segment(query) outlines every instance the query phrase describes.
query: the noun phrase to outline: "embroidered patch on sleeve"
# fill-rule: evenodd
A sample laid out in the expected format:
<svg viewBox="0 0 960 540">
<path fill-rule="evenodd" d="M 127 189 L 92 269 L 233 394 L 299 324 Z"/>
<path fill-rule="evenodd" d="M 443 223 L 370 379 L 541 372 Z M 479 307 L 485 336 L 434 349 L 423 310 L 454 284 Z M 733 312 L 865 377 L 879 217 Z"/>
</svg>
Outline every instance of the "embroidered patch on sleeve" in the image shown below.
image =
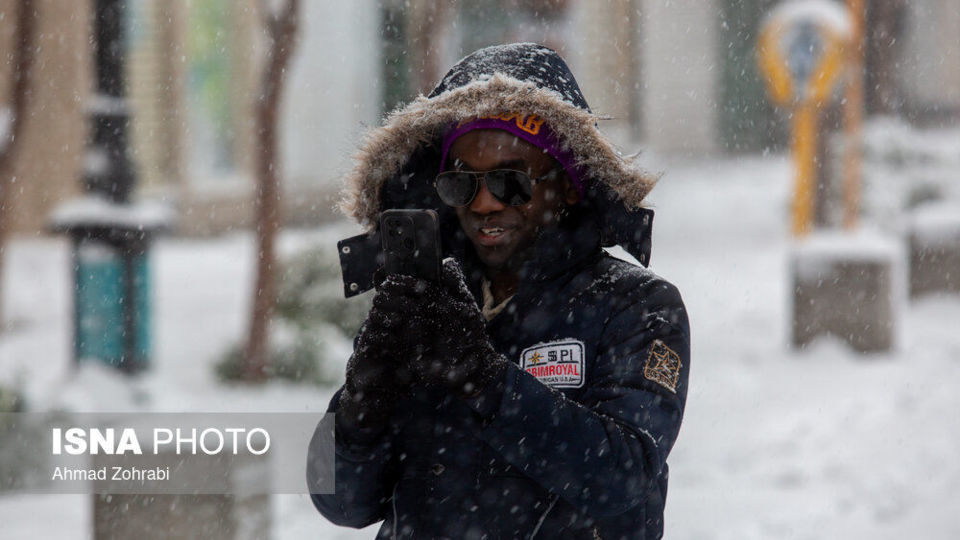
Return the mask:
<svg viewBox="0 0 960 540">
<path fill-rule="evenodd" d="M 681 367 L 681 362 L 678 354 L 667 346 L 661 340 L 656 340 L 651 347 L 643 372 L 645 377 L 650 380 L 659 384 L 674 393 L 676 393 L 676 388 L 679 378 L 679 374 Z"/>
<path fill-rule="evenodd" d="M 581 341 L 573 339 L 563 340 L 540 344 L 527 348 L 521 353 L 520 368 L 534 376 L 543 384 L 556 388 L 581 388 L 584 383 L 584 346 Z"/>
</svg>

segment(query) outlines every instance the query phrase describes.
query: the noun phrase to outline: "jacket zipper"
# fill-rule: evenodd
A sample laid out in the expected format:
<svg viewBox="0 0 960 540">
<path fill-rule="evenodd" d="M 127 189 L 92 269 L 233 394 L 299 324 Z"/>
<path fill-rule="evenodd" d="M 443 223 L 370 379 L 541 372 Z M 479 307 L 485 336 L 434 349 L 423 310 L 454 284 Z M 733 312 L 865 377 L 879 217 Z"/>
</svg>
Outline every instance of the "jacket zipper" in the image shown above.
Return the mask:
<svg viewBox="0 0 960 540">
<path fill-rule="evenodd" d="M 544 522 L 547 516 L 552 509 L 555 505 L 559 497 L 559 496 L 555 494 L 551 496 L 551 500 L 546 509 L 539 519 L 535 527 L 528 538 L 528 540 L 533 540 L 538 533 Z"/>
</svg>

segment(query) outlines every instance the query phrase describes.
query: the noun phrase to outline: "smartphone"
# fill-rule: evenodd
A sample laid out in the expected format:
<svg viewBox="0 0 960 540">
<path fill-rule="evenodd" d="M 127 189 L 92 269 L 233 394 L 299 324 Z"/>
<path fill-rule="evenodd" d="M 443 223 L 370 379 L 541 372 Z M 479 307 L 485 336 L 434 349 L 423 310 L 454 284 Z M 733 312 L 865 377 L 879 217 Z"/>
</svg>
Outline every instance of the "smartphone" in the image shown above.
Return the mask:
<svg viewBox="0 0 960 540">
<path fill-rule="evenodd" d="M 439 283 L 441 268 L 441 258 L 438 228 L 438 215 L 434 210 L 424 209 L 394 209 L 380 212 L 380 228 L 381 242 L 384 258 L 384 269 L 389 274 L 403 274 Z"/>
</svg>

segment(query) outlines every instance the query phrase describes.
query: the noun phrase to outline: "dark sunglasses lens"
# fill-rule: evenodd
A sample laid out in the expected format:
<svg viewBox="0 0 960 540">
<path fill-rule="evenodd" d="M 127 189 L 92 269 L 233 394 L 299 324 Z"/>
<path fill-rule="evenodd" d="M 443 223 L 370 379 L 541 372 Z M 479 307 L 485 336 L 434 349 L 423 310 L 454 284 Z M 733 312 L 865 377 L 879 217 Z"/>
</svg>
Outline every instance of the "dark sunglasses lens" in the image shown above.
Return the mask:
<svg viewBox="0 0 960 540">
<path fill-rule="evenodd" d="M 519 171 L 503 170 L 494 170 L 486 173 L 485 178 L 487 187 L 491 194 L 503 203 L 512 206 L 517 206 L 525 204 L 530 201 L 532 194 L 532 183 L 530 179 L 526 174 Z"/>
<path fill-rule="evenodd" d="M 439 196 L 444 203 L 451 206 L 465 206 L 471 202 L 476 192 L 477 184 L 477 179 L 475 175 L 454 171 L 450 171 L 439 174 L 436 181 L 436 188 Z"/>
</svg>

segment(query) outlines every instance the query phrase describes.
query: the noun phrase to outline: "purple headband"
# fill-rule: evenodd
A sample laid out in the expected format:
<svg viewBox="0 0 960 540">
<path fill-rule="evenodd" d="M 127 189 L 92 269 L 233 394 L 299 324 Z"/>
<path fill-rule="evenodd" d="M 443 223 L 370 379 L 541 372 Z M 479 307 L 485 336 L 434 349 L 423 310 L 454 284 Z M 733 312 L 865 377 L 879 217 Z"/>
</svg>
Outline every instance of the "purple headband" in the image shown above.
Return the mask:
<svg viewBox="0 0 960 540">
<path fill-rule="evenodd" d="M 581 168 L 576 165 L 576 160 L 573 153 L 563 145 L 561 141 L 538 115 L 524 115 L 513 113 L 508 113 L 502 115 L 468 120 L 452 126 L 447 131 L 444 136 L 442 145 L 441 168 L 445 165 L 448 152 L 454 141 L 468 132 L 479 129 L 498 129 L 506 131 L 546 151 L 563 166 L 574 186 L 583 198 L 585 190 L 582 180 L 583 176 Z"/>
</svg>

